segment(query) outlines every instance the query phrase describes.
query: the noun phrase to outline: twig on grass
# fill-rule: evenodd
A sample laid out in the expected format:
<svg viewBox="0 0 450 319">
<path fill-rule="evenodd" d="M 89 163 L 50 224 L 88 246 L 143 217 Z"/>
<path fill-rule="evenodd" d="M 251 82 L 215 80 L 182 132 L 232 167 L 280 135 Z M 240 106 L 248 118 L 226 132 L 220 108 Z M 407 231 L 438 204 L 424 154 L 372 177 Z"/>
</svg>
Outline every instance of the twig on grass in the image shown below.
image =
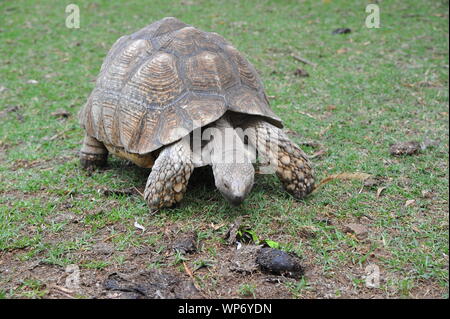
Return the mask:
<svg viewBox="0 0 450 319">
<path fill-rule="evenodd" d="M 202 296 L 206 298 L 207 297 L 203 292 L 196 282 L 195 278 L 192 271 L 189 268 L 185 262 L 183 260 L 183 265 L 186 272 L 191 279 L 193 283 L 194 286 Z"/>
<path fill-rule="evenodd" d="M 313 193 L 314 192 L 325 184 L 337 179 L 338 180 L 361 180 L 363 181 L 372 176 L 372 175 L 365 173 L 351 173 L 343 172 L 345 173 L 334 174 L 329 176 L 325 178 L 317 184 L 318 185 L 314 187 Z"/>
<path fill-rule="evenodd" d="M 296 60 L 302 63 L 310 65 L 314 67 L 318 66 L 317 65 L 317 64 L 310 61 L 304 58 L 297 55 L 292 54 L 291 56 Z"/>
</svg>

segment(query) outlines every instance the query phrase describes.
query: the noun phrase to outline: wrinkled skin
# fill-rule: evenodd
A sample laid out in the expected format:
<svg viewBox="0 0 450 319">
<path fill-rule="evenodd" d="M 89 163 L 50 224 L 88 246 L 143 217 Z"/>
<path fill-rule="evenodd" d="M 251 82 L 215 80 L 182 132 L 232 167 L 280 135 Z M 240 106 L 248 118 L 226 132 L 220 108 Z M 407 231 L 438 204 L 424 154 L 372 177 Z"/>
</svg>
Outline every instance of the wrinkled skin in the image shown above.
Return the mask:
<svg viewBox="0 0 450 319">
<path fill-rule="evenodd" d="M 255 171 L 250 159 L 247 155 L 245 147 L 241 139 L 236 132 L 228 118 L 224 116 L 215 123 L 212 138 L 212 142 L 210 143 L 211 155 L 210 159 L 215 181 L 216 187 L 229 202 L 234 206 L 240 205 L 250 192 L 253 186 Z"/>
<path fill-rule="evenodd" d="M 221 164 L 213 165 L 213 171 L 215 180 L 215 184 L 217 188 L 228 202 L 234 206 L 241 204 L 250 192 L 253 186 L 255 172 L 252 163 L 245 163 L 243 164 Z"/>
</svg>

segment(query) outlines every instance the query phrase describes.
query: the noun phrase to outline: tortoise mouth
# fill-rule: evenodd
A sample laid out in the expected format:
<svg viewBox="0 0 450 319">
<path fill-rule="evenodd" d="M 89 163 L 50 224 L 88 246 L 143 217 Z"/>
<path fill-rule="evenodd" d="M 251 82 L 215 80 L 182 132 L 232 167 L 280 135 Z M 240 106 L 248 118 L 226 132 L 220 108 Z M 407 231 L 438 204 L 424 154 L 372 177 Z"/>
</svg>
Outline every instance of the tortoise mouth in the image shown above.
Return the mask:
<svg viewBox="0 0 450 319">
<path fill-rule="evenodd" d="M 223 194 L 223 195 L 228 202 L 234 207 L 236 207 L 240 206 L 245 199 L 246 197 L 245 195 L 231 196 Z"/>
<path fill-rule="evenodd" d="M 221 193 L 226 200 L 233 206 L 236 207 L 242 204 L 252 189 L 253 183 L 252 183 L 245 187 L 242 186 L 244 185 L 237 186 L 236 183 L 230 188 L 227 188 L 222 185 L 218 188 Z"/>
</svg>

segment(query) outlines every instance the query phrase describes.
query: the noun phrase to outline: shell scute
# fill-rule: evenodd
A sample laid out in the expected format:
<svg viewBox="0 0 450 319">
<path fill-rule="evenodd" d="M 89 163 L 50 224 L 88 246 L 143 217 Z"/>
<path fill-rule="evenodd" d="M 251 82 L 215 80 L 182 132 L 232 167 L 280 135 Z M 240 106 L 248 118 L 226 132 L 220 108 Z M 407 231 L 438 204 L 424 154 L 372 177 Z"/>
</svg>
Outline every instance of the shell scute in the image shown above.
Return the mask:
<svg viewBox="0 0 450 319">
<path fill-rule="evenodd" d="M 95 87 L 79 115 L 80 122 L 88 134 L 111 146 L 122 149 L 126 152 L 138 154 L 148 154 L 165 145 L 175 142 L 195 129 L 212 123 L 229 110 L 240 113 L 263 116 L 277 126 L 282 127 L 281 121 L 271 110 L 261 81 L 254 67 L 231 44 L 218 34 L 201 31 L 174 18 L 170 17 L 158 21 L 132 34 L 119 38 L 112 47 L 102 65 Z"/>
</svg>

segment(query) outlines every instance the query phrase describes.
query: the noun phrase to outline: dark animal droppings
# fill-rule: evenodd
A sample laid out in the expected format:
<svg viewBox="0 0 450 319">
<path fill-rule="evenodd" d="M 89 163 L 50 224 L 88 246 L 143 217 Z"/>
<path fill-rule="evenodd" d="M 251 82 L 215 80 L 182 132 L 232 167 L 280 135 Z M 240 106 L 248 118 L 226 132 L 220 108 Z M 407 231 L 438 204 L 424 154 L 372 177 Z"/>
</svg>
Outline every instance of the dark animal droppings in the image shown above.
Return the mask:
<svg viewBox="0 0 450 319">
<path fill-rule="evenodd" d="M 335 29 L 332 33 L 333 34 L 347 34 L 352 32 L 350 28 L 337 28 L 339 29 Z"/>
<path fill-rule="evenodd" d="M 267 272 L 278 275 L 284 275 L 295 278 L 299 278 L 304 274 L 304 270 L 300 263 L 300 259 L 296 255 L 282 251 L 277 249 L 269 248 L 263 248 L 259 250 L 256 260 L 256 263 L 260 266 L 261 270 Z"/>
</svg>

